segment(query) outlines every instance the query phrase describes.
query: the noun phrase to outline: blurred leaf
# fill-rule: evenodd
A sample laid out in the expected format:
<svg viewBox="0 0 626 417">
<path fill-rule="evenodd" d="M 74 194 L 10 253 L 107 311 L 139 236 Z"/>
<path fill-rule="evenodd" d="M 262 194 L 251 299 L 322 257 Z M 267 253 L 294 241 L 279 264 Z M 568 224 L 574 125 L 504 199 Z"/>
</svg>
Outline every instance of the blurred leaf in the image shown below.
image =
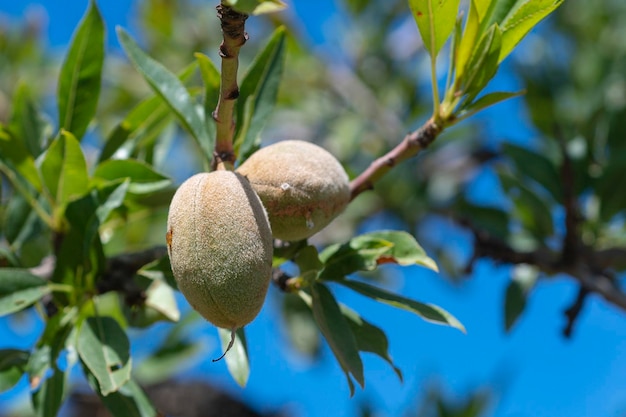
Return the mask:
<svg viewBox="0 0 626 417">
<path fill-rule="evenodd" d="M 509 234 L 509 213 L 497 208 L 491 207 L 474 205 L 468 202 L 464 199 L 459 199 L 455 206 L 455 211 L 461 215 L 463 220 L 468 222 L 474 227 L 479 230 L 487 232 L 493 236 L 505 241 Z"/>
<path fill-rule="evenodd" d="M 129 58 L 137 70 L 144 78 L 156 94 L 162 97 L 175 114 L 180 122 L 188 131 L 196 141 L 207 163 L 212 160 L 214 138 L 210 136 L 206 126 L 205 114 L 195 102 L 181 81 L 161 64 L 144 53 L 124 29 L 118 28 L 118 37 Z"/>
<path fill-rule="evenodd" d="M 0 349 L 0 393 L 7 391 L 13 387 L 25 373 L 30 354 L 26 351 L 15 349 Z"/>
<path fill-rule="evenodd" d="M 111 158 L 124 144 L 129 138 L 150 132 L 153 135 L 162 130 L 166 124 L 162 121 L 167 120 L 170 113 L 170 109 L 161 96 L 157 95 L 143 100 L 132 109 L 130 111 L 122 121 L 120 121 L 109 135 L 100 154 L 98 162 L 101 162 Z M 180 81 L 184 83 L 190 79 L 194 73 L 197 67 L 197 62 L 192 62 L 177 75 Z"/>
<path fill-rule="evenodd" d="M 528 294 L 535 284 L 538 278 L 539 274 L 537 269 L 528 265 L 518 265 L 512 269 L 512 278 L 506 290 L 504 306 L 504 319 L 505 329 L 508 333 L 525 309 Z"/>
<path fill-rule="evenodd" d="M 35 236 L 41 234 L 43 226 L 41 220 L 35 211 L 33 211 L 27 200 L 19 194 L 15 194 L 9 201 L 5 209 L 4 216 L 4 236 L 11 245 L 11 248 L 16 251 L 19 250 L 24 243 Z"/>
<path fill-rule="evenodd" d="M 317 250 L 314 246 L 309 245 L 299 250 L 293 261 L 297 264 L 300 271 L 300 276 L 309 282 L 313 282 L 317 278 L 318 272 L 323 269 L 323 265 L 319 258 Z"/>
<path fill-rule="evenodd" d="M 112 181 L 120 179 L 126 179 L 131 180 L 127 192 L 138 194 L 150 193 L 165 188 L 171 184 L 171 180 L 165 176 L 157 172 L 149 165 L 141 161 L 128 159 L 122 160 L 108 160 L 101 163 L 97 166 L 93 174 L 94 178 L 103 179 L 108 181 Z"/>
<path fill-rule="evenodd" d="M 237 128 L 234 145 L 239 162 L 243 162 L 246 158 L 260 146 L 260 134 L 275 106 L 276 102 L 285 59 L 285 41 L 286 31 L 284 27 L 279 27 L 273 34 L 270 40 L 263 50 L 257 56 L 246 73 L 240 85 L 240 94 L 236 104 L 237 116 Z"/>
<path fill-rule="evenodd" d="M 499 62 L 506 58 L 514 48 L 526 35 L 531 29 L 563 3 L 563 0 L 518 0 L 501 24 L 502 32 L 502 46 L 500 51 Z"/>
<path fill-rule="evenodd" d="M 241 13 L 256 15 L 277 12 L 283 10 L 287 5 L 280 0 L 225 0 L 225 4 L 232 6 L 233 8 Z"/>
<path fill-rule="evenodd" d="M 12 105 L 12 111 L 9 128 L 20 142 L 24 143 L 30 154 L 34 158 L 38 157 L 42 152 L 44 144 L 48 137 L 52 132 L 52 128 L 48 120 L 40 111 L 32 99 L 30 92 L 26 84 L 20 82 L 13 98 Z"/>
<path fill-rule="evenodd" d="M 195 53 L 194 55 L 199 65 L 204 87 L 204 111 L 206 118 L 207 127 L 211 132 L 211 136 L 215 136 L 215 126 L 213 118 L 211 116 L 218 103 L 220 91 L 221 77 L 218 69 L 209 57 L 201 53 Z"/>
<path fill-rule="evenodd" d="M 402 383 L 403 380 L 402 371 L 395 366 L 388 352 L 388 342 L 387 337 L 384 331 L 363 319 L 357 312 L 341 304 L 341 311 L 347 321 L 356 340 L 359 351 L 369 352 L 375 354 L 387 362 L 392 368 Z"/>
<path fill-rule="evenodd" d="M 191 359 L 198 356 L 203 350 L 203 343 L 190 340 L 192 338 L 186 333 L 191 333 L 190 329 L 193 324 L 203 319 L 199 314 L 193 312 L 183 316 L 183 318 L 169 329 L 163 340 L 161 345 L 146 358 L 142 360 L 139 364 L 133 367 L 133 374 L 140 383 L 157 383 L 185 371 L 185 365 L 193 365 Z"/>
<path fill-rule="evenodd" d="M 56 417 L 63 402 L 65 396 L 66 384 L 66 374 L 55 366 L 54 365 L 52 375 L 43 381 L 38 390 L 31 395 L 36 417 Z"/>
<path fill-rule="evenodd" d="M 420 33 L 424 46 L 431 56 L 431 59 L 434 60 L 445 43 L 453 30 L 456 22 L 460 0 L 409 0 L 409 4 Z"/>
<path fill-rule="evenodd" d="M 95 116 L 101 84 L 101 76 L 104 59 L 104 24 L 95 2 L 92 0 L 88 10 L 75 33 L 67 55 L 60 72 L 58 88 L 59 127 L 70 132 L 79 140 L 83 137 L 91 120 Z"/>
<path fill-rule="evenodd" d="M 141 387 L 132 379 L 127 382 L 116 391 L 106 395 L 102 393 L 102 389 L 99 382 L 93 374 L 86 372 L 88 381 L 103 403 L 113 416 L 136 417 L 155 417 L 159 415 Z"/>
<path fill-rule="evenodd" d="M 42 190 L 42 183 L 33 157 L 23 142 L 19 140 L 9 131 L 0 124 L 0 162 L 5 164 L 13 173 L 13 176 L 19 176 L 22 182 L 27 182 L 30 186 L 38 191 Z M 16 185 L 12 178 L 9 175 L 9 179 Z"/>
<path fill-rule="evenodd" d="M 532 233 L 535 238 L 542 241 L 554 234 L 554 228 L 551 209 L 547 202 L 530 189 L 520 182 L 517 178 L 501 170 L 498 175 L 503 187 L 514 202 L 515 215 L 520 221 L 525 229 Z"/>
<path fill-rule="evenodd" d="M 352 238 L 349 242 L 342 245 L 331 245 L 320 253 L 320 258 L 324 264 L 324 268 L 320 275 L 321 280 L 340 280 L 345 276 L 358 271 L 375 270 L 379 264 L 393 263 L 401 265 L 420 265 L 428 268 L 437 271 L 436 264 L 424 251 L 411 234 L 401 231 L 378 231 L 365 234 Z"/>
<path fill-rule="evenodd" d="M 113 182 L 102 188 L 97 190 L 99 204 L 96 210 L 96 216 L 100 225 L 104 224 L 112 212 L 123 205 L 126 195 L 130 185 L 130 179 L 125 179 L 120 182 Z"/>
<path fill-rule="evenodd" d="M 29 382 L 31 390 L 36 390 L 41 384 L 45 375 L 51 367 L 51 347 L 43 341 L 43 336 L 42 341 L 39 346 L 35 347 L 30 356 L 27 366 L 27 370 L 29 377 Z"/>
<path fill-rule="evenodd" d="M 426 304 L 395 294 L 389 292 L 380 288 L 375 287 L 368 284 L 351 280 L 343 280 L 337 282 L 365 296 L 373 299 L 379 302 L 414 313 L 426 321 L 437 324 L 441 324 L 450 326 L 460 330 L 465 333 L 465 328 L 456 318 L 446 311 L 439 307 L 431 304 Z"/>
<path fill-rule="evenodd" d="M 159 321 L 177 322 L 180 318 L 180 312 L 177 306 L 173 289 L 165 281 L 158 279 L 154 280 L 136 276 L 135 283 L 139 278 L 148 282 L 145 284 L 138 283 L 139 288 L 146 297 L 142 305 L 137 305 L 125 308 L 125 313 L 130 326 L 145 328 Z"/>
<path fill-rule="evenodd" d="M 312 313 L 310 308 L 301 298 L 294 294 L 284 294 L 282 306 L 282 318 L 284 319 L 288 338 L 292 345 L 300 352 L 313 357 L 317 357 L 320 352 L 320 334 Z"/>
<path fill-rule="evenodd" d="M 40 169 L 44 183 L 51 196 L 56 203 L 60 205 L 67 203 L 72 199 L 87 192 L 89 179 L 85 157 L 78 141 L 72 134 L 66 131 L 61 131 L 59 135 L 51 144 L 45 153 L 41 162 Z"/>
<path fill-rule="evenodd" d="M 28 307 L 50 292 L 45 280 L 23 269 L 5 268 L 0 268 L 0 316 L 4 316 L 24 309 Z"/>
<path fill-rule="evenodd" d="M 556 203 L 562 201 L 562 191 L 561 178 L 557 166 L 549 159 L 544 155 L 516 145 L 511 143 L 502 143 L 503 151 L 512 161 L 517 171 L 524 176 L 534 181 L 546 189 L 550 194 Z"/>
<path fill-rule="evenodd" d="M 83 323 L 78 336 L 77 350 L 81 359 L 91 374 L 96 378 L 100 389 L 100 393 L 104 396 L 117 391 L 130 380 L 131 365 L 130 346 L 126 333 L 115 320 L 109 317 L 90 317 Z"/>
<path fill-rule="evenodd" d="M 345 374 L 348 381 L 351 381 L 351 374 L 363 389 L 364 381 L 363 367 L 358 348 L 356 339 L 337 302 L 331 292 L 322 284 L 317 283 L 311 287 L 312 303 L 312 308 L 314 317 L 322 333 L 327 341 Z M 353 384 L 350 384 L 351 392 L 352 397 L 354 394 Z"/>
<path fill-rule="evenodd" d="M 170 263 L 169 256 L 163 256 L 163 257 L 155 261 L 145 265 L 140 268 L 137 272 L 138 275 L 146 277 L 156 281 L 158 279 L 167 282 L 170 287 L 177 289 L 177 284 L 172 272 Z"/>
<path fill-rule="evenodd" d="M 247 344 L 244 327 L 236 330 L 234 343 L 230 351 L 225 355 L 224 359 L 226 363 L 228 371 L 240 387 L 245 387 L 248 381 L 250 369 Z M 218 328 L 218 331 L 221 342 L 222 351 L 226 351 L 231 339 L 231 330 Z"/>
</svg>

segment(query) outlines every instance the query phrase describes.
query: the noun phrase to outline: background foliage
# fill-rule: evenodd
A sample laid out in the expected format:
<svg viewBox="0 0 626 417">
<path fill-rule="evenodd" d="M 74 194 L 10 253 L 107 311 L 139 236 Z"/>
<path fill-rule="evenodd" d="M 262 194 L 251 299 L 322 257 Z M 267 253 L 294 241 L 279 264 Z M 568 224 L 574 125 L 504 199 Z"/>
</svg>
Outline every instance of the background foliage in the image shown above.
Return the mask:
<svg viewBox="0 0 626 417">
<path fill-rule="evenodd" d="M 145 327 L 162 320 L 176 321 L 179 316 L 167 263 L 161 258 L 166 212 L 175 184 L 206 166 L 208 149 L 201 138 L 210 134 L 201 120 L 185 119 L 185 102 L 180 103 L 179 124 L 170 108 L 154 95 L 142 76 L 121 53 L 107 53 L 100 96 L 96 95 L 99 75 L 88 68 L 73 72 L 82 59 L 97 61 L 105 55 L 99 47 L 103 29 L 94 8 L 83 26 L 93 32 L 66 54 L 63 63 L 42 46 L 38 21 L 8 26 L 0 35 L 0 106 L 2 171 L 5 175 L 2 193 L 2 306 L 35 302 L 42 315 L 53 315 L 32 352 L 2 343 L 2 389 L 9 389 L 27 369 L 32 386 L 40 386 L 32 401 L 44 416 L 54 414 L 61 396 L 53 390 L 66 386 L 66 365 L 78 362 L 89 370 L 90 381 L 114 407 L 126 396 L 135 398 L 138 416 L 151 410 L 135 380 L 147 383 L 161 380 L 175 372 L 182 360 L 198 354 L 204 348 L 189 336 L 188 326 L 199 326 L 193 313 L 165 329 L 169 336 L 137 364 L 132 381 L 124 327 Z M 527 91 L 524 99 L 532 126 L 513 138 L 485 135 L 488 117 L 512 122 L 518 115 L 488 113 L 475 124 L 465 122 L 442 135 L 420 158 L 396 167 L 369 193 L 363 194 L 334 225 L 311 241 L 320 248 L 347 240 L 381 221 L 385 227 L 410 231 L 436 261 L 451 285 L 462 282 L 478 259 L 490 259 L 510 273 L 510 284 L 495 304 L 501 304 L 504 329 L 514 329 L 539 283 L 561 277 L 580 284 L 580 290 L 565 310 L 564 335 L 570 335 L 590 293 L 599 293 L 608 304 L 626 308 L 619 287 L 624 266 L 624 194 L 615 190 L 623 171 L 623 115 L 626 105 L 623 32 L 626 9 L 619 1 L 604 1 L 602 5 L 570 0 L 524 44 L 518 57 L 505 67 Z M 269 63 L 283 41 L 286 60 L 276 106 L 264 131 L 265 143 L 294 137 L 318 142 L 333 152 L 355 176 L 430 116 L 431 94 L 426 56 L 405 1 L 344 1 L 330 31 L 336 41 L 322 51 L 312 51 L 299 22 L 279 14 L 249 20 L 248 32 L 255 34 L 242 51 L 242 68 L 247 68 L 278 26 L 285 23 L 289 37 L 277 33 L 265 51 Z M 202 51 L 215 61 L 220 36 L 212 9 L 193 2 L 143 1 L 138 14 L 141 51 L 122 33 L 119 38 L 132 62 L 147 61 L 141 50 L 177 74 L 190 96 L 212 101 L 210 86 L 216 86 L 215 72 L 203 57 L 190 65 L 195 52 Z M 287 338 L 297 350 L 318 359 L 325 353 L 314 317 L 320 322 L 323 311 L 310 311 L 299 297 L 275 293 L 270 301 L 281 306 Z M 479 394 L 455 411 L 433 393 L 420 415 L 476 415 L 486 408 Z M 367 281 L 382 286 L 393 284 L 397 269 L 385 268 L 364 274 Z M 88 300 L 57 314 L 48 310 L 66 302 L 66 297 Z M 320 270 L 301 250 L 299 270 Z M 399 373 L 387 353 L 386 338 L 384 346 L 371 347 Z M 58 253 L 50 284 L 40 277 L 50 273 L 49 253 Z M 472 244 L 473 252 L 449 243 L 460 236 Z M 319 284 L 312 297 L 329 301 L 325 284 Z M 69 290 L 75 279 L 83 279 L 84 294 Z M 98 341 L 100 325 L 115 342 Z M 115 153 L 135 160 L 110 161 Z M 359 381 L 358 365 L 351 364 L 350 372 Z M 332 256 L 333 246 L 321 254 L 323 261 Z M 151 78 L 158 87 L 160 74 L 157 67 Z M 86 97 L 72 96 L 70 92 L 91 91 Z M 244 132 L 238 131 L 242 142 L 252 147 Z M 94 322 L 92 315 L 113 316 Z M 27 138 L 18 148 L 14 137 Z M 16 272 L 13 267 L 42 269 Z M 249 79 L 250 92 L 260 87 Z M 437 224 L 448 238 L 438 237 Z M 109 346 L 92 353 L 91 346 Z M 76 349 L 65 350 L 68 339 Z M 94 332 L 73 330 L 79 325 Z M 3 315 L 16 310 L 4 307 Z"/>
</svg>

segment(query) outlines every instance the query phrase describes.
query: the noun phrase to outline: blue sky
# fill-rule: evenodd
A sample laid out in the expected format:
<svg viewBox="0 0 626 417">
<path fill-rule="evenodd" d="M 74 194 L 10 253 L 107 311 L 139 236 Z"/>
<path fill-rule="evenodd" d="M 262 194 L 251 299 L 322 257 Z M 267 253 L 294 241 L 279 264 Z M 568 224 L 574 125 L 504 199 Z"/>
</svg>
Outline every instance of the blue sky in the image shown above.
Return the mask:
<svg viewBox="0 0 626 417">
<path fill-rule="evenodd" d="M 326 348 L 321 364 L 309 364 L 286 348 L 278 327 L 279 313 L 275 303 L 267 303 L 260 315 L 247 329 L 253 371 L 248 386 L 241 391 L 226 373 L 224 361 L 215 364 L 210 361 L 219 351 L 215 330 L 211 325 L 201 326 L 199 338 L 207 345 L 206 359 L 195 363 L 183 376 L 209 379 L 261 409 L 273 409 L 285 405 L 292 406 L 298 416 L 355 416 L 355 404 L 367 401 L 383 416 L 397 416 L 416 406 L 420 397 L 433 382 L 441 387 L 453 398 L 463 398 L 465 393 L 483 387 L 493 390 L 496 399 L 491 414 L 495 417 L 577 417 L 622 416 L 626 414 L 626 324 L 624 314 L 592 296 L 579 319 L 572 340 L 565 340 L 560 336 L 564 323 L 563 311 L 575 297 L 578 288 L 570 280 L 557 277 L 540 282 L 529 301 L 526 313 L 510 334 L 504 334 L 501 309 L 509 271 L 481 260 L 471 278 L 455 288 L 433 273 L 417 267 L 393 270 L 398 276 L 396 290 L 415 298 L 443 306 L 460 319 L 469 330 L 466 335 L 449 328 L 431 325 L 408 313 L 383 306 L 335 288 L 338 298 L 387 331 L 391 354 L 404 373 L 406 383 L 400 384 L 391 369 L 382 360 L 364 355 L 366 388 L 351 399 L 342 372 Z M 49 16 L 48 45 L 63 50 L 87 5 L 87 1 L 22 1 L 0 2 L 0 11 L 19 18 L 31 4 L 41 4 Z M 518 99 L 498 106 L 484 113 L 479 120 L 490 137 L 507 137 L 519 140 L 533 133 L 525 123 L 524 101 Z M 318 44 L 325 41 L 323 21 L 334 13 L 334 4 L 329 0 L 311 2 L 299 1 L 295 10 L 309 29 L 309 38 Z M 98 2 L 108 26 L 109 42 L 114 48 L 116 41 L 112 35 L 114 26 L 131 27 L 134 1 L 108 0 Z M 21 323 L 0 319 L 0 347 L 29 347 L 34 341 L 33 334 L 21 334 L 18 329 L 36 329 L 41 325 L 26 315 Z M 470 243 L 466 235 L 456 232 L 446 223 L 436 219 L 426 227 L 466 251 Z M 133 348 L 139 355 L 149 348 L 139 340 L 157 340 L 163 337 L 164 326 L 157 326 L 146 333 L 138 333 Z M 516 79 L 504 72 L 496 81 L 500 87 L 518 88 Z M 0 396 L 0 410 L 25 389 L 22 383 L 19 389 Z M 390 219 L 382 218 L 367 227 L 390 228 L 397 226 Z M 485 196 L 486 182 L 475 185 L 478 197 Z M 281 295 L 272 287 L 270 296 L 277 299 Z"/>
</svg>

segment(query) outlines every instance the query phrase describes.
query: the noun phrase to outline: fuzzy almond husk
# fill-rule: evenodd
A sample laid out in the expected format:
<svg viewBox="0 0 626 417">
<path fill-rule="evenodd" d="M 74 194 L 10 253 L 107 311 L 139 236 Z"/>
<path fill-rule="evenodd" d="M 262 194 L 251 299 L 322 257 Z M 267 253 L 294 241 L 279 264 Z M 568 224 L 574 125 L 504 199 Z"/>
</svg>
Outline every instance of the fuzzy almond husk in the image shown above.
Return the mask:
<svg viewBox="0 0 626 417">
<path fill-rule="evenodd" d="M 347 205 L 350 199 L 349 178 L 342 166 L 332 154 L 317 145 L 308 142 L 296 140 L 289 140 L 279 142 L 263 148 L 251 155 L 236 171 L 247 178 L 261 199 L 268 213 L 274 237 L 281 240 L 292 241 L 302 240 L 311 236 L 327 226 Z"/>
<path fill-rule="evenodd" d="M 216 171 L 195 175 L 184 182 L 175 193 L 171 203 L 168 218 L 167 244 L 173 273 L 179 288 L 192 307 L 206 319 L 218 327 L 232 329 L 242 327 L 254 319 L 262 307 L 270 281 L 273 248 L 270 225 L 262 203 L 246 179 L 240 175 L 230 171 Z"/>
</svg>

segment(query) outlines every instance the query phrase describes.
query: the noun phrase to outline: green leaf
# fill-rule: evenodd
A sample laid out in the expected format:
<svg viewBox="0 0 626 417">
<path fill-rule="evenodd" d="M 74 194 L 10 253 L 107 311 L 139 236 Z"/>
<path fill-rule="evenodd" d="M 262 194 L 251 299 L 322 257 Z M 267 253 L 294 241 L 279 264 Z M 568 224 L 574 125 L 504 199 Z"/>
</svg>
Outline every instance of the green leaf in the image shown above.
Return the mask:
<svg viewBox="0 0 626 417">
<path fill-rule="evenodd" d="M 480 18 L 477 3 L 484 3 L 484 1 L 478 0 L 471 0 L 466 24 L 458 47 L 456 65 L 456 79 L 463 79 L 464 71 L 466 70 L 467 64 L 475 48 L 477 39 L 479 39 L 479 34 Z"/>
<path fill-rule="evenodd" d="M 437 267 L 435 263 L 425 252 L 411 234 L 401 231 L 378 231 L 357 236 L 344 245 L 332 245 L 328 247 L 320 254 L 320 258 L 324 264 L 324 268 L 320 275 L 321 280 L 338 280 L 351 273 L 376 269 L 379 264 L 393 263 L 405 266 L 410 265 L 420 265 L 436 271 Z"/>
<path fill-rule="evenodd" d="M 0 393 L 7 391 L 13 387 L 19 381 L 26 371 L 26 366 L 29 359 L 29 352 L 16 349 L 0 349 Z"/>
<path fill-rule="evenodd" d="M 465 328 L 456 318 L 446 311 L 439 307 L 431 304 L 425 304 L 384 290 L 365 283 L 349 280 L 343 280 L 337 282 L 365 296 L 375 300 L 413 313 L 419 316 L 423 319 L 431 323 L 447 325 L 458 329 L 465 333 Z"/>
<path fill-rule="evenodd" d="M 24 309 L 28 307 L 50 292 L 45 280 L 23 269 L 5 268 L 0 268 L 0 316 L 4 316 Z"/>
<path fill-rule="evenodd" d="M 15 135 L 0 125 L 0 162 L 5 164 L 13 173 L 13 177 L 19 177 L 22 183 L 26 182 L 31 187 L 41 192 L 42 185 L 34 158 L 22 141 L 15 137 Z M 9 177 L 14 183 L 13 178 Z"/>
<path fill-rule="evenodd" d="M 477 95 L 483 90 L 488 83 L 495 75 L 497 71 L 499 62 L 498 59 L 501 46 L 501 30 L 497 25 L 493 25 L 480 40 L 466 66 L 461 80 L 463 91 L 467 96 L 465 102 L 472 102 Z"/>
<path fill-rule="evenodd" d="M 52 375 L 43 381 L 38 390 L 33 393 L 32 396 L 33 407 L 35 410 L 35 415 L 38 417 L 56 417 L 64 399 L 67 379 L 65 373 L 54 366 Z"/>
<path fill-rule="evenodd" d="M 157 172 L 149 165 L 141 161 L 130 159 L 122 160 L 107 160 L 99 164 L 96 168 L 93 175 L 95 180 L 100 179 L 108 181 L 113 181 L 122 179 L 126 179 L 130 180 L 128 191 L 135 194 L 143 194 L 150 193 L 165 188 L 171 184 L 171 180 L 167 177 Z"/>
<path fill-rule="evenodd" d="M 232 6 L 233 8 L 241 13 L 256 15 L 267 13 L 271 13 L 280 11 L 286 8 L 286 4 L 279 0 L 225 0 L 225 4 Z"/>
<path fill-rule="evenodd" d="M 349 382 L 351 382 L 351 374 L 363 389 L 364 381 L 363 367 L 358 348 L 356 339 L 335 298 L 325 285 L 317 283 L 311 287 L 312 303 L 312 308 L 314 317 L 322 333 L 327 341 L 345 374 Z M 354 395 L 353 385 L 350 383 L 351 395 Z"/>
<path fill-rule="evenodd" d="M 88 11 L 76 30 L 60 73 L 58 91 L 59 127 L 68 131 L 80 140 L 86 131 L 91 119 L 95 116 L 101 85 L 101 76 L 104 59 L 104 25 L 95 1 L 91 1 Z"/>
<path fill-rule="evenodd" d="M 538 278 L 539 274 L 536 268 L 526 265 L 519 265 L 512 269 L 512 278 L 506 290 L 504 308 L 505 329 L 508 333 L 525 309 L 528 294 L 534 286 Z"/>
<path fill-rule="evenodd" d="M 12 101 L 12 112 L 10 120 L 9 128 L 14 134 L 18 141 L 22 142 L 28 150 L 31 156 L 35 158 L 41 154 L 45 142 L 52 133 L 52 127 L 48 119 L 40 111 L 33 101 L 29 90 L 26 84 L 20 83 L 18 86 Z"/>
<path fill-rule="evenodd" d="M 172 73 L 161 64 L 153 59 L 143 52 L 129 34 L 122 29 L 118 28 L 118 37 L 123 48 L 134 66 L 150 86 L 168 105 L 175 114 L 180 123 L 185 127 L 195 140 L 203 154 L 205 161 L 210 162 L 212 158 L 214 138 L 210 136 L 206 126 L 205 115 L 201 108 L 194 101 L 182 82 Z"/>
<path fill-rule="evenodd" d="M 243 162 L 260 144 L 260 134 L 274 108 L 283 71 L 285 56 L 285 43 L 286 31 L 284 27 L 279 27 L 273 34 L 267 45 L 255 59 L 241 82 L 239 98 L 237 102 L 237 130 L 235 136 L 234 148 L 238 155 L 239 162 Z"/>
<path fill-rule="evenodd" d="M 140 386 L 132 379 L 131 379 L 116 391 L 106 395 L 103 394 L 100 386 L 95 376 L 87 370 L 86 372 L 87 380 L 99 397 L 102 402 L 113 416 L 136 417 L 156 417 L 160 415 L 154 408 L 150 400 Z"/>
<path fill-rule="evenodd" d="M 4 236 L 11 246 L 12 250 L 18 251 L 25 242 L 42 235 L 44 226 L 36 212 L 33 211 L 29 203 L 24 197 L 19 194 L 15 194 L 9 201 L 4 212 Z"/>
<path fill-rule="evenodd" d="M 528 32 L 563 3 L 563 0 L 528 0 L 524 2 L 517 1 L 516 6 L 501 23 L 502 33 L 502 45 L 498 61 L 499 62 L 505 59 L 520 41 L 525 37 Z"/>
<path fill-rule="evenodd" d="M 289 341 L 297 350 L 311 357 L 318 357 L 320 352 L 321 344 L 321 339 L 319 330 L 314 318 L 310 307 L 297 295 L 293 293 L 287 293 L 282 298 L 282 312 L 281 317 L 283 318 Z"/>
<path fill-rule="evenodd" d="M 51 197 L 59 206 L 67 203 L 72 199 L 84 194 L 88 191 L 88 187 L 89 179 L 85 157 L 78 141 L 69 131 L 61 131 L 59 135 L 52 143 L 43 156 L 40 167 L 41 174 L 45 185 Z"/>
<path fill-rule="evenodd" d="M 128 178 L 119 183 L 114 182 L 103 188 L 98 190 L 98 200 L 100 204 L 96 210 L 96 214 L 99 224 L 101 225 L 105 223 L 111 213 L 116 209 L 122 206 L 129 188 L 130 182 Z"/>
<path fill-rule="evenodd" d="M 461 108 L 463 112 L 459 114 L 458 118 L 466 118 L 486 108 L 506 100 L 523 95 L 525 91 L 520 91 L 518 92 L 495 92 L 487 94 L 483 96 L 471 103 L 469 103 Z"/>
<path fill-rule="evenodd" d="M 392 368 L 402 383 L 403 380 L 402 371 L 395 366 L 388 352 L 388 342 L 387 337 L 383 330 L 363 319 L 358 313 L 344 305 L 340 305 L 341 311 L 347 321 L 356 340 L 359 351 L 368 352 L 375 354 L 387 362 Z"/>
<path fill-rule="evenodd" d="M 200 70 L 204 86 L 204 113 L 206 118 L 207 128 L 213 138 L 216 134 L 216 127 L 213 119 L 211 116 L 218 103 L 220 91 L 221 79 L 219 71 L 210 58 L 202 53 L 196 53 L 195 56 L 200 67 Z"/>
<path fill-rule="evenodd" d="M 180 318 L 180 312 L 176 303 L 174 291 L 164 280 L 158 279 L 149 279 L 139 275 L 134 280 L 139 290 L 145 295 L 145 299 L 142 305 L 129 307 L 125 305 L 124 313 L 130 326 L 145 328 L 159 321 L 164 321 L 177 322 Z"/>
<path fill-rule="evenodd" d="M 556 203 L 562 201 L 562 192 L 561 177 L 556 164 L 545 156 L 539 153 L 511 143 L 503 143 L 502 146 L 503 151 L 512 161 L 518 174 L 530 179 L 547 190 Z"/>
<path fill-rule="evenodd" d="M 498 175 L 504 189 L 512 198 L 514 205 L 514 216 L 519 219 L 525 229 L 531 232 L 536 239 L 542 241 L 553 235 L 554 231 L 553 219 L 549 202 L 539 196 L 532 190 L 525 185 L 516 177 L 501 170 Z"/>
<path fill-rule="evenodd" d="M 109 135 L 99 157 L 99 163 L 110 158 L 126 143 L 129 138 L 140 137 L 146 135 L 155 136 L 159 134 L 168 123 L 170 114 L 170 109 L 162 97 L 157 95 L 149 98 L 142 101 L 133 108 L 122 121 L 121 120 Z M 179 73 L 178 77 L 183 83 L 191 79 L 197 67 L 197 63 L 193 62 Z"/>
<path fill-rule="evenodd" d="M 78 336 L 77 351 L 82 361 L 99 383 L 100 393 L 104 396 L 117 391 L 130 380 L 131 365 L 130 346 L 126 333 L 115 320 L 109 317 L 90 317 L 83 323 Z"/>
<path fill-rule="evenodd" d="M 409 4 L 424 44 L 424 46 L 434 60 L 450 35 L 455 26 L 460 0 L 409 0 Z"/>
<path fill-rule="evenodd" d="M 247 343 L 244 328 L 240 328 L 236 330 L 234 343 L 231 349 L 226 354 L 224 357 L 229 372 L 238 385 L 242 387 L 245 387 L 248 381 L 250 370 Z M 218 328 L 218 331 L 221 343 L 222 351 L 226 351 L 231 339 L 231 330 L 227 329 Z"/>
</svg>

